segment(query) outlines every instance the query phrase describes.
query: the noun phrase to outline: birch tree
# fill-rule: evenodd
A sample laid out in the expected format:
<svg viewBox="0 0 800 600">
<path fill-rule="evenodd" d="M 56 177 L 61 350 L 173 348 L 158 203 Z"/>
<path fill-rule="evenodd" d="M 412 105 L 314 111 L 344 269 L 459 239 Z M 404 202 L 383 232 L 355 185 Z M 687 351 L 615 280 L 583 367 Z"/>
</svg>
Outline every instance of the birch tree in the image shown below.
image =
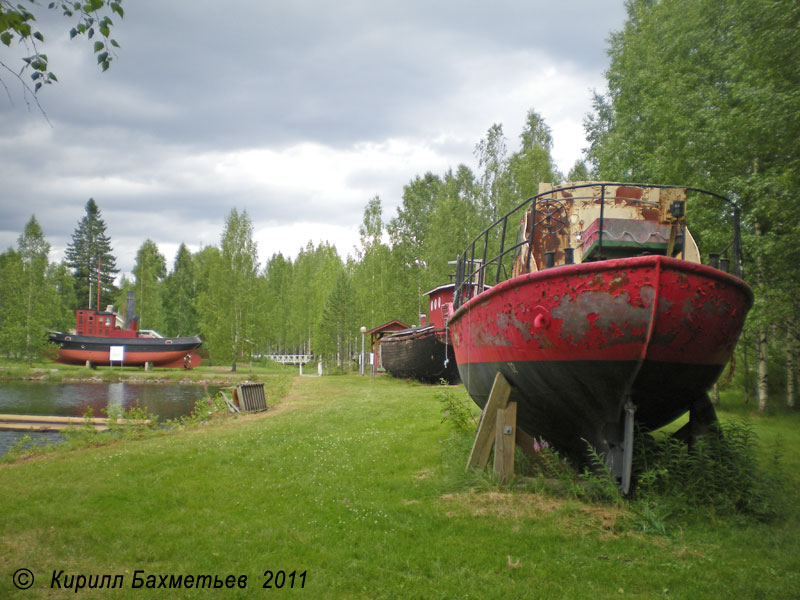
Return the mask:
<svg viewBox="0 0 800 600">
<path fill-rule="evenodd" d="M 255 294 L 258 269 L 257 247 L 252 237 L 253 232 L 252 223 L 246 211 L 238 212 L 234 207 L 228 215 L 221 239 L 221 247 L 218 254 L 211 253 L 206 258 L 208 262 L 208 288 L 200 295 L 199 316 L 202 330 L 206 334 L 209 351 L 218 359 L 231 361 L 232 371 L 236 371 L 236 359 L 251 354 L 253 347 Z"/>
<path fill-rule="evenodd" d="M 166 296 L 164 300 L 166 324 L 166 329 L 173 335 L 182 336 L 193 335 L 198 332 L 197 313 L 197 287 L 195 279 L 195 267 L 191 253 L 183 242 L 176 253 L 172 270 L 166 278 Z"/>
<path fill-rule="evenodd" d="M 115 25 L 112 19 L 123 18 L 122 0 L 86 0 L 79 2 L 60 0 L 49 2 L 46 6 L 32 0 L 27 3 L 15 3 L 8 0 L 0 0 L 0 43 L 10 48 L 17 45 L 23 46 L 25 55 L 21 61 L 21 66 L 16 67 L 0 59 L 0 70 L 13 75 L 19 82 L 26 100 L 36 95 L 43 86 L 51 85 L 59 80 L 50 69 L 50 59 L 44 51 L 46 44 L 45 37 L 37 27 L 37 17 L 48 11 L 59 11 L 72 25 L 69 31 L 70 39 L 84 37 L 90 41 L 99 66 L 104 72 L 109 68 L 119 44 L 110 34 Z M 0 75 L 0 81 L 8 92 L 8 88 Z"/>
<path fill-rule="evenodd" d="M 606 74 L 610 93 L 595 96 L 595 111 L 585 121 L 591 146 L 588 155 L 600 179 L 679 183 L 712 190 L 734 199 L 742 212 L 744 254 L 751 260 L 747 278 L 756 293 L 756 305 L 748 320 L 758 320 L 760 409 L 766 409 L 768 341 L 767 330 L 788 317 L 792 322 L 800 318 L 795 301 L 799 270 L 793 257 L 800 242 L 800 231 L 793 216 L 800 210 L 800 199 L 796 194 L 800 181 L 797 139 L 800 135 L 800 96 L 796 82 L 800 80 L 800 4 L 767 0 L 694 1 L 668 0 L 630 0 L 625 28 L 611 36 L 611 64 Z M 727 208 L 693 208 L 687 219 L 700 244 L 719 239 L 720 223 L 728 220 Z M 762 268 L 751 268 L 760 261 Z"/>
</svg>

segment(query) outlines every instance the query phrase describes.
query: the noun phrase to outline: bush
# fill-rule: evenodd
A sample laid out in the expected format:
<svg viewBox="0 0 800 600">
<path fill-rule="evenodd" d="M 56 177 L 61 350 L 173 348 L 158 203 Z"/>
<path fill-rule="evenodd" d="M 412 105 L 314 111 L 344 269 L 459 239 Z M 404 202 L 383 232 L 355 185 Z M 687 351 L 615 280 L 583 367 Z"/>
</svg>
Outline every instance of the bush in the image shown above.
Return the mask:
<svg viewBox="0 0 800 600">
<path fill-rule="evenodd" d="M 442 385 L 436 393 L 436 397 L 442 407 L 443 415 L 441 422 L 447 422 L 454 428 L 456 432 L 474 432 L 479 418 L 473 414 L 472 409 L 473 405 L 471 401 L 458 396 L 454 391 L 448 388 L 446 382 L 442 381 Z"/>
<path fill-rule="evenodd" d="M 638 500 L 661 506 L 669 513 L 684 514 L 697 510 L 740 514 L 767 520 L 776 515 L 777 509 L 775 500 L 781 487 L 779 469 L 780 456 L 777 451 L 774 457 L 775 469 L 763 470 L 759 462 L 757 451 L 757 437 L 751 425 L 743 420 L 720 423 L 718 433 L 707 435 L 691 447 L 672 437 L 655 438 L 640 437 L 634 467 L 636 482 L 634 493 Z"/>
</svg>

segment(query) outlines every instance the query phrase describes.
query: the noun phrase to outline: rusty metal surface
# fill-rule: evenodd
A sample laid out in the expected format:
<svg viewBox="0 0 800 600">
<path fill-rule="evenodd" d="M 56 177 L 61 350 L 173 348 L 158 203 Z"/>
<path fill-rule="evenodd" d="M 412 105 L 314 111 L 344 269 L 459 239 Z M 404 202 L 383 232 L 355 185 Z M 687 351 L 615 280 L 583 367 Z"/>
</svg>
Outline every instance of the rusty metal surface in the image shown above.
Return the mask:
<svg viewBox="0 0 800 600">
<path fill-rule="evenodd" d="M 741 280 L 711 268 L 661 256 L 649 256 L 553 268 L 506 281 L 461 306 L 449 322 L 462 379 L 475 402 L 482 406 L 495 374 L 499 371 L 514 385 L 513 400 L 519 403 L 521 427 L 532 435 L 540 435 L 569 452 L 582 452 L 585 439 L 601 451 L 620 447 L 620 421 L 627 396 L 637 405 L 636 421 L 650 428 L 662 427 L 678 417 L 713 384 L 730 357 L 753 295 Z"/>
<path fill-rule="evenodd" d="M 486 229 L 462 254 L 457 264 L 455 310 L 449 322 L 462 379 L 475 402 L 481 407 L 498 371 L 513 385 L 512 397 L 520 406 L 519 421 L 528 433 L 543 436 L 570 451 L 579 452 L 587 439 L 600 452 L 621 447 L 624 406 L 636 407 L 635 421 L 653 429 L 671 422 L 704 396 L 730 357 L 753 299 L 751 290 L 741 279 L 700 263 L 700 253 L 685 223 L 686 191 L 717 199 L 733 220 L 732 256 L 737 274 L 741 265 L 737 204 L 716 194 L 684 187 L 590 182 L 557 188 L 540 184 L 540 193 Z M 500 231 L 506 232 L 495 258 L 487 258 L 487 248 Z M 475 292 L 487 283 L 495 284 L 489 291 Z M 570 250 L 576 264 L 565 264 Z"/>
<path fill-rule="evenodd" d="M 731 353 L 752 298 L 749 288 L 740 280 L 710 268 L 664 257 L 649 256 L 556 268 L 522 276 L 500 284 L 459 308 L 451 319 L 450 324 L 459 362 L 473 362 L 503 360 L 561 360 L 634 359 L 645 356 L 656 360 L 724 364 Z M 653 328 L 650 341 L 646 337 L 651 323 Z"/>
</svg>

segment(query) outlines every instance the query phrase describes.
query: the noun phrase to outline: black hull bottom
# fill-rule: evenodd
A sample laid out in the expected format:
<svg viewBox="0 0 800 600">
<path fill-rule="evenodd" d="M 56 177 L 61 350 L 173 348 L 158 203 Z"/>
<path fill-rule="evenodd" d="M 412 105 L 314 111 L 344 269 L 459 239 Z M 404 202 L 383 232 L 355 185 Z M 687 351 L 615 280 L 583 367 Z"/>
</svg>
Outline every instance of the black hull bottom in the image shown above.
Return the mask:
<svg viewBox="0 0 800 600">
<path fill-rule="evenodd" d="M 418 337 L 407 337 L 401 340 L 384 340 L 381 344 L 381 364 L 393 377 L 415 379 L 429 383 L 437 383 L 444 380 L 451 384 L 459 382 L 459 373 L 452 345 L 446 343 L 435 334 L 429 334 Z"/>
<path fill-rule="evenodd" d="M 653 430 L 672 422 L 686 412 L 694 401 L 705 395 L 721 373 L 723 366 L 644 362 L 637 376 L 637 361 L 559 361 L 555 362 L 508 362 L 459 365 L 461 376 L 472 399 L 483 409 L 498 371 L 513 385 L 510 400 L 517 402 L 517 421 L 519 426 L 532 436 L 540 437 L 576 458 L 586 458 L 588 441 L 601 453 L 620 450 L 624 436 L 625 394 L 629 381 L 635 376 L 630 398 L 636 407 L 635 421 L 646 429 Z"/>
</svg>

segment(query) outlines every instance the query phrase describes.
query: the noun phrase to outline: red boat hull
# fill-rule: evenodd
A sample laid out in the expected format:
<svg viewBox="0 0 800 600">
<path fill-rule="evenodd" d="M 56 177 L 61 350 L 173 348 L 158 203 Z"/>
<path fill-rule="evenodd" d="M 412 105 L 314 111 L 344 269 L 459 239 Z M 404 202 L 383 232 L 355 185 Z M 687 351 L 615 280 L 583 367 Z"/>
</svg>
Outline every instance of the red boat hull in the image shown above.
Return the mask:
<svg viewBox="0 0 800 600">
<path fill-rule="evenodd" d="M 195 351 L 202 343 L 201 338 L 122 338 L 83 336 L 58 333 L 50 335 L 50 340 L 59 345 L 57 362 L 68 364 L 84 364 L 88 361 L 95 365 L 111 365 L 110 354 L 112 346 L 124 346 L 124 352 L 122 364 L 130 366 L 143 365 L 150 362 L 153 366 L 176 368 L 193 368 L 201 365 L 202 359 Z"/>
<path fill-rule="evenodd" d="M 662 256 L 645 256 L 557 267 L 512 278 L 474 297 L 459 308 L 449 320 L 460 375 L 474 401 L 483 408 L 496 373 L 500 371 L 513 386 L 512 399 L 518 402 L 518 422 L 529 434 L 542 437 L 572 453 L 585 453 L 585 439 L 603 453 L 621 445 L 624 404 L 628 398 L 636 405 L 636 421 L 650 429 L 664 426 L 687 411 L 693 400 L 709 390 L 731 356 L 753 298 L 749 287 L 741 280 L 714 268 Z"/>
</svg>

